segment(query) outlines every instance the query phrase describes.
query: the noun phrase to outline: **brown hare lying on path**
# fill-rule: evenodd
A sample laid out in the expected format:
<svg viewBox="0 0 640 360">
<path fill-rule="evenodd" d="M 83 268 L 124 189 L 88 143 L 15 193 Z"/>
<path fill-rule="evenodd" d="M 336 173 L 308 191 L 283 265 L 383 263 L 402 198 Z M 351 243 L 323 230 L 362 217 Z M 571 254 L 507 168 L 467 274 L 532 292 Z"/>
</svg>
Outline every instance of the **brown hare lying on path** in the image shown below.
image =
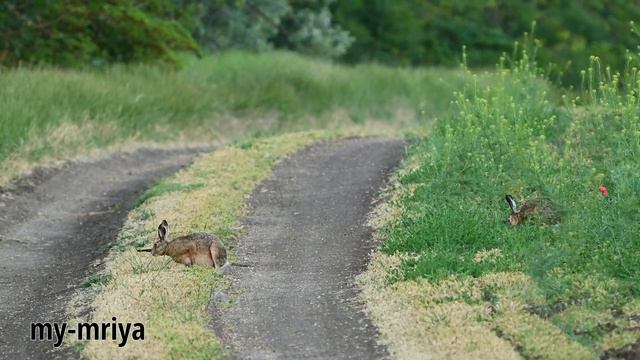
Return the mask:
<svg viewBox="0 0 640 360">
<path fill-rule="evenodd" d="M 511 225 L 517 225 L 522 223 L 526 220 L 530 220 L 549 225 L 558 223 L 560 220 L 560 216 L 554 203 L 550 199 L 544 198 L 535 198 L 525 202 L 520 210 L 517 209 L 517 204 L 511 195 L 506 195 L 505 198 L 511 209 L 511 214 L 508 221 Z"/>
<path fill-rule="evenodd" d="M 177 262 L 188 266 L 197 264 L 214 267 L 217 270 L 222 270 L 228 266 L 227 255 L 226 249 L 218 239 L 211 234 L 203 233 L 195 233 L 179 237 L 171 241 L 167 241 L 169 230 L 169 226 L 166 220 L 163 220 L 158 228 L 158 235 L 159 239 L 153 246 L 151 252 L 153 256 L 166 255 L 171 257 Z"/>
</svg>

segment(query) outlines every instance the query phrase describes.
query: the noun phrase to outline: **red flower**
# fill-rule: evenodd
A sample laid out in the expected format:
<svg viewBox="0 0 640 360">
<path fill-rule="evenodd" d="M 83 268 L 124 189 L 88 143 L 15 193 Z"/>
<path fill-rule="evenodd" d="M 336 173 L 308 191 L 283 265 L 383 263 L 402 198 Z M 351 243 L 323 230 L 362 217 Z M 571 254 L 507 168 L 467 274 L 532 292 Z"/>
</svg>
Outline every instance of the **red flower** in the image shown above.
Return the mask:
<svg viewBox="0 0 640 360">
<path fill-rule="evenodd" d="M 609 195 L 608 189 L 602 184 L 600 184 L 599 187 L 599 189 L 602 195 L 606 197 L 607 196 Z"/>
</svg>

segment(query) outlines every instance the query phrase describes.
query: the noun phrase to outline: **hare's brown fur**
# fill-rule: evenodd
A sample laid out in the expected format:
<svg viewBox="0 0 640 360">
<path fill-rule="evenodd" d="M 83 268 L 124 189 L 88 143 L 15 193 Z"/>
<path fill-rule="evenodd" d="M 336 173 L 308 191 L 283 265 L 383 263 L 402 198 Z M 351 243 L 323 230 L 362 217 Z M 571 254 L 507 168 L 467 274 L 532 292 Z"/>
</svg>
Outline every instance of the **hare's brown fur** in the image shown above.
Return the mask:
<svg viewBox="0 0 640 360">
<path fill-rule="evenodd" d="M 517 225 L 529 220 L 533 220 L 537 222 L 549 225 L 558 223 L 560 220 L 560 215 L 554 203 L 549 198 L 535 198 L 525 202 L 519 211 L 513 211 L 509 218 L 509 223 L 512 225 Z"/>
<path fill-rule="evenodd" d="M 159 239 L 154 245 L 152 251 L 152 255 L 156 256 L 163 255 L 169 256 L 177 262 L 188 266 L 197 264 L 214 267 L 215 269 L 219 269 L 226 264 L 226 250 L 220 241 L 212 235 L 207 233 L 195 233 L 178 237 L 171 241 L 167 241 L 168 231 L 168 225 L 164 220 L 159 227 Z M 166 223 L 166 232 L 162 230 Z"/>
<path fill-rule="evenodd" d="M 187 265 L 193 265 L 197 264 L 211 266 L 217 269 L 226 263 L 226 250 L 215 237 L 206 233 L 195 233 L 179 237 L 169 242 L 166 247 L 163 255 L 167 255 L 171 257 L 177 262 Z"/>
</svg>

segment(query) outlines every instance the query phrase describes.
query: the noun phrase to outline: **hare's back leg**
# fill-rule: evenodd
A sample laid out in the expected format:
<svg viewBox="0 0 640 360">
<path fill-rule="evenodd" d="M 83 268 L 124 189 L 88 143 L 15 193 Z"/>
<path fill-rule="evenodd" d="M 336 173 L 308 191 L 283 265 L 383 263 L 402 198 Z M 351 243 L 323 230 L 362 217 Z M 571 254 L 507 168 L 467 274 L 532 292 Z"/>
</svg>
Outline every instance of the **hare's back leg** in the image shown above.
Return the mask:
<svg viewBox="0 0 640 360">
<path fill-rule="evenodd" d="M 186 252 L 188 253 L 183 254 L 177 259 L 175 260 L 179 263 L 189 266 L 193 264 L 190 253 Z"/>
<path fill-rule="evenodd" d="M 194 257 L 194 264 L 197 264 L 209 266 L 214 266 L 214 264 L 211 258 L 211 254 L 207 251 L 199 251 Z"/>
<path fill-rule="evenodd" d="M 210 252 L 211 260 L 215 269 L 219 269 L 221 265 L 218 260 L 219 254 L 219 249 L 214 242 L 210 246 Z"/>
</svg>

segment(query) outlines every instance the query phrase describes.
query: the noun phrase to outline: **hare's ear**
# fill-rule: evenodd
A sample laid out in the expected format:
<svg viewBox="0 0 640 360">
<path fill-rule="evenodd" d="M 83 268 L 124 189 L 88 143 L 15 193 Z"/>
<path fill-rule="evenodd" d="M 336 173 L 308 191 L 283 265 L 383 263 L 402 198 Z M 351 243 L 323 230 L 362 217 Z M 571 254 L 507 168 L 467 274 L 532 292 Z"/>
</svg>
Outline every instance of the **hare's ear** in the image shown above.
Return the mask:
<svg viewBox="0 0 640 360">
<path fill-rule="evenodd" d="M 166 241 L 169 231 L 169 226 L 166 220 L 163 220 L 159 226 L 158 229 L 158 236 L 161 242 L 162 241 Z"/>
<path fill-rule="evenodd" d="M 511 195 L 506 195 L 505 198 L 506 201 L 509 205 L 511 209 L 512 213 L 517 213 L 517 204 L 516 202 Z"/>
</svg>

